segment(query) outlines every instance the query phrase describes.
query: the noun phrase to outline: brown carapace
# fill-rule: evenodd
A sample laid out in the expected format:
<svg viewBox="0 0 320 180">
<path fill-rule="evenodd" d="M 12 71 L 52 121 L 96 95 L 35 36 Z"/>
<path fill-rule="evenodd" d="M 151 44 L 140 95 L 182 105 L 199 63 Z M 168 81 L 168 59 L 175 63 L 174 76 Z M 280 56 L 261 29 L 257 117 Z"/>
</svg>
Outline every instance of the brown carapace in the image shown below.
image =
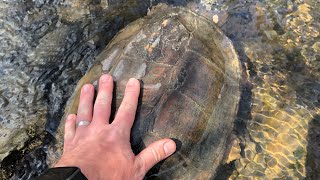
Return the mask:
<svg viewBox="0 0 320 180">
<path fill-rule="evenodd" d="M 174 179 L 207 179 L 214 176 L 217 168 L 222 162 L 233 126 L 238 106 L 240 94 L 239 84 L 241 71 L 240 63 L 230 40 L 214 25 L 206 19 L 186 9 L 159 5 L 150 12 L 147 17 L 138 20 L 130 24 L 115 37 L 98 57 L 94 65 L 79 82 L 72 97 L 69 101 L 65 114 L 76 113 L 80 89 L 86 83 L 96 83 L 101 74 L 108 73 L 113 76 L 115 83 L 115 107 L 119 106 L 123 97 L 123 92 L 129 78 L 134 77 L 141 80 L 141 94 L 140 103 L 131 135 L 131 143 L 134 151 L 138 152 L 150 143 L 165 137 L 173 138 L 180 142 L 179 150 L 173 155 L 157 166 L 155 171 L 151 171 L 147 176 Z"/>
</svg>

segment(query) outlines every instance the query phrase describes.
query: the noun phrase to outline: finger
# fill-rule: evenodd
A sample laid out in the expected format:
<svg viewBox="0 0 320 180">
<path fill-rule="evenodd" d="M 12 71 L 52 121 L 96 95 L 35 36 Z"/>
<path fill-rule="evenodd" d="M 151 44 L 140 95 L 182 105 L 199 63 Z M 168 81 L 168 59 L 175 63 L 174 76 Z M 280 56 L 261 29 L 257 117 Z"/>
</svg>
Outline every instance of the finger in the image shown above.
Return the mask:
<svg viewBox="0 0 320 180">
<path fill-rule="evenodd" d="M 76 116 L 75 114 L 72 114 L 68 115 L 67 119 L 66 119 L 64 131 L 65 131 L 64 136 L 64 142 L 65 144 L 69 142 L 74 138 L 76 129 Z"/>
<path fill-rule="evenodd" d="M 77 115 L 77 123 L 84 120 L 91 122 L 92 118 L 93 103 L 94 93 L 94 88 L 92 84 L 87 84 L 82 87 L 80 97 L 79 105 Z M 81 125 L 80 127 L 82 127 Z"/>
<path fill-rule="evenodd" d="M 118 125 L 123 128 L 124 128 L 124 132 L 128 132 L 130 135 L 130 130 L 132 126 L 135 116 L 138 103 L 138 99 L 140 91 L 140 84 L 138 80 L 133 78 L 131 78 L 128 82 L 125 91 L 123 100 L 119 108 L 114 121 L 113 123 Z"/>
<path fill-rule="evenodd" d="M 138 167 L 139 174 L 145 174 L 155 165 L 161 161 L 174 153 L 176 149 L 176 145 L 174 141 L 170 139 L 162 139 L 151 144 L 136 156 L 136 167 Z"/>
<path fill-rule="evenodd" d="M 113 83 L 112 76 L 105 74 L 106 75 L 102 75 L 99 81 L 99 89 L 97 97 L 95 103 L 94 108 L 93 123 L 104 124 L 108 124 L 109 122 L 110 115 L 111 111 L 112 95 L 113 87 Z"/>
</svg>

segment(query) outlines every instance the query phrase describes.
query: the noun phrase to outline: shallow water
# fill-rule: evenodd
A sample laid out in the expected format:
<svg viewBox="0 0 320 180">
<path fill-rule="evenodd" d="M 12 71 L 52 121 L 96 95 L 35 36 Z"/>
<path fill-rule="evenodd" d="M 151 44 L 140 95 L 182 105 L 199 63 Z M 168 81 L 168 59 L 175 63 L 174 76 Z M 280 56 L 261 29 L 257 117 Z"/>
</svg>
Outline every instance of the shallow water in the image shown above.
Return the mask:
<svg viewBox="0 0 320 180">
<path fill-rule="evenodd" d="M 203 0 L 195 2 L 172 0 L 167 3 L 178 6 L 186 6 L 216 23 L 233 42 L 243 66 L 242 93 L 238 116 L 235 122 L 233 146 L 228 156 L 228 164 L 221 166 L 218 177 L 243 178 L 304 178 L 317 179 L 320 175 L 320 146 L 319 141 L 320 127 L 320 2 L 316 0 L 304 1 L 237 1 Z M 40 173 L 47 167 L 48 147 L 54 140 L 54 136 L 60 121 L 66 101 L 70 97 L 77 82 L 92 64 L 96 56 L 119 30 L 129 23 L 147 14 L 149 8 L 158 3 L 153 1 L 123 0 L 119 1 L 41 0 L 26 1 L 18 0 L 1 0 L 0 5 L 0 58 L 0 120 L 1 124 L 0 141 L 1 179 L 28 179 Z"/>
</svg>

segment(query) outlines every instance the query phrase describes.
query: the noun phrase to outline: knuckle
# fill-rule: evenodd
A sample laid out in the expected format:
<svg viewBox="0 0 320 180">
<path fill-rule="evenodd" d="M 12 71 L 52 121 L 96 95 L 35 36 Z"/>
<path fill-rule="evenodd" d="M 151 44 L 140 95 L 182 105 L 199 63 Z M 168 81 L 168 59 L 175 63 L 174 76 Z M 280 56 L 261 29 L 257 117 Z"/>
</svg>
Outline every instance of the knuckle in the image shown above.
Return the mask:
<svg viewBox="0 0 320 180">
<path fill-rule="evenodd" d="M 83 104 L 79 106 L 78 111 L 77 119 L 79 119 L 79 115 L 80 117 L 85 116 L 90 116 L 92 109 L 92 104 L 88 104 L 90 103 L 86 104 Z"/>
<path fill-rule="evenodd" d="M 90 113 L 89 109 L 81 109 L 78 113 L 77 121 L 82 120 L 83 120 L 84 117 L 85 119 L 91 117 L 91 111 Z"/>
<path fill-rule="evenodd" d="M 151 146 L 150 151 L 153 156 L 155 161 L 158 162 L 163 158 L 160 157 L 162 157 L 161 153 L 158 151 L 153 147 L 152 148 Z"/>
<path fill-rule="evenodd" d="M 125 93 L 136 93 L 137 92 L 135 87 L 130 87 L 132 86 L 128 87 L 127 87 L 125 91 Z"/>
<path fill-rule="evenodd" d="M 104 99 L 97 99 L 96 102 L 97 105 L 107 105 L 108 103 L 109 102 Z"/>
<path fill-rule="evenodd" d="M 135 94 L 138 94 L 138 91 L 132 88 L 130 88 L 126 90 L 125 93 L 126 96 L 138 96 Z"/>
<path fill-rule="evenodd" d="M 122 133 L 120 129 L 118 128 L 114 128 L 110 130 L 110 129 L 105 130 L 106 133 L 104 137 L 106 138 L 106 141 L 111 142 L 113 142 L 119 140 L 119 137 L 123 136 L 122 135 Z"/>
<path fill-rule="evenodd" d="M 143 177 L 144 177 L 146 173 L 149 169 L 147 169 L 147 162 L 145 158 L 143 157 L 139 158 L 138 158 L 135 164 L 135 168 L 137 173 L 136 174 L 136 178 L 134 179 L 143 179 Z"/>
<path fill-rule="evenodd" d="M 128 102 L 123 102 L 122 107 L 126 110 L 133 110 L 134 108 L 133 104 L 132 104 Z"/>
<path fill-rule="evenodd" d="M 111 98 L 110 97 L 105 95 L 101 95 L 101 96 L 97 98 L 96 103 L 97 104 L 102 105 L 106 105 L 110 103 L 111 102 Z"/>
</svg>

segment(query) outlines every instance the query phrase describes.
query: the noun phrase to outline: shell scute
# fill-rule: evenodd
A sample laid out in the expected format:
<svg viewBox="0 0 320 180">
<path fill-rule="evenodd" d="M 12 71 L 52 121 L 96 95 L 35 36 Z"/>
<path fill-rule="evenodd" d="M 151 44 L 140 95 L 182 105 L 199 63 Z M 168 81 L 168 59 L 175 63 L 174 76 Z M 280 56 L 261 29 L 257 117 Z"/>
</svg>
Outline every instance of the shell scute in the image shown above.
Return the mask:
<svg viewBox="0 0 320 180">
<path fill-rule="evenodd" d="M 240 76 L 240 63 L 229 39 L 222 34 L 220 30 L 207 20 L 186 9 L 169 7 L 159 5 L 149 16 L 130 25 L 119 33 L 109 44 L 107 48 L 99 55 L 95 66 L 80 80 L 73 96 L 69 101 L 72 107 L 66 109 L 66 114 L 72 113 L 77 107 L 77 100 L 81 87 L 84 83 L 96 81 L 101 73 L 108 73 L 113 75 L 115 82 L 115 107 L 119 106 L 122 100 L 126 83 L 132 76 L 142 81 L 141 99 L 134 124 L 132 128 L 130 141 L 134 152 L 138 153 L 145 146 L 159 139 L 167 137 L 177 139 L 181 144 L 180 150 L 162 163 L 157 165 L 159 173 L 151 175 L 166 178 L 193 179 L 214 177 L 216 169 L 222 161 L 227 145 L 227 140 L 231 133 L 238 105 L 240 94 L 239 86 Z"/>
</svg>

